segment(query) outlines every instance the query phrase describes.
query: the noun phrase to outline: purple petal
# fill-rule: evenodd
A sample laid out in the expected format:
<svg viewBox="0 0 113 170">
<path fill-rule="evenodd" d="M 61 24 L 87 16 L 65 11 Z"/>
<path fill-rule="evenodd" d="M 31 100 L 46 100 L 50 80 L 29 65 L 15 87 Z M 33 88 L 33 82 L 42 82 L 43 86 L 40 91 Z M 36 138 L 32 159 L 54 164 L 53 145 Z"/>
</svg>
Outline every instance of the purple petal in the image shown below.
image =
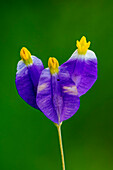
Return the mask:
<svg viewBox="0 0 113 170">
<path fill-rule="evenodd" d="M 15 81 L 17 90 L 22 99 L 26 101 L 28 104 L 37 109 L 40 109 L 37 107 L 36 100 L 36 95 L 37 87 L 39 79 L 41 73 L 44 68 L 43 64 L 42 64 L 41 60 L 34 56 L 32 56 L 33 64 L 32 64 L 28 66 L 26 66 L 22 60 L 19 61 L 17 67 L 16 79 Z"/>
<path fill-rule="evenodd" d="M 84 94 L 92 87 L 95 82 L 97 78 L 97 59 L 95 53 L 89 49 L 85 55 L 79 55 L 77 49 L 72 55 L 70 59 L 68 61 L 61 65 L 61 67 L 63 67 L 67 70 L 68 70 L 70 74 L 72 79 L 75 83 L 78 91 L 78 96 L 80 96 Z"/>
<path fill-rule="evenodd" d="M 47 117 L 55 123 L 59 124 L 60 123 L 65 120 L 68 119 L 74 115 L 78 109 L 80 104 L 80 102 L 79 98 L 77 94 L 77 89 L 74 82 L 72 81 L 68 72 L 61 68 L 61 70 L 59 67 L 59 72 L 60 73 L 51 75 L 49 69 L 44 69 L 41 74 L 39 81 L 36 100 L 37 104 L 41 110 L 46 116 Z"/>
<path fill-rule="evenodd" d="M 36 94 L 37 90 L 37 87 L 39 80 L 40 75 L 42 71 L 44 68 L 43 64 L 41 60 L 34 56 L 30 57 L 32 58 L 33 64 L 34 65 L 29 65 L 28 67 L 29 75 L 33 84 L 35 92 Z"/>
</svg>

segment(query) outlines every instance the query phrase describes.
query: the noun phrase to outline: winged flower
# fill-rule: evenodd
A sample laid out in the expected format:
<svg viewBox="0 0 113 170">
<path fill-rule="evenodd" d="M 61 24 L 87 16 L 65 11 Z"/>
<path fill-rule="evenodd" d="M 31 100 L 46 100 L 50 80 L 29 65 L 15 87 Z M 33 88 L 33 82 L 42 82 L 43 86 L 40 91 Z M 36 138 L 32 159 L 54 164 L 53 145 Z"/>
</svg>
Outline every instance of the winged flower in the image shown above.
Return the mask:
<svg viewBox="0 0 113 170">
<path fill-rule="evenodd" d="M 83 36 L 80 41 L 77 41 L 77 48 L 70 58 L 64 63 L 60 67 L 56 58 L 50 57 L 48 61 L 48 68 L 44 69 L 42 61 L 38 58 L 34 56 L 24 47 L 20 50 L 20 55 L 22 59 L 18 62 L 17 68 L 16 79 L 16 87 L 18 92 L 22 99 L 26 101 L 30 105 L 35 108 L 41 110 L 45 115 L 47 117 L 56 124 L 58 128 L 62 159 L 63 169 L 65 169 L 64 159 L 62 146 L 60 126 L 61 126 L 62 122 L 71 117 L 76 113 L 79 108 L 80 104 L 80 96 L 86 93 L 93 85 L 97 78 L 97 60 L 96 56 L 94 52 L 88 49 L 90 45 L 90 42 L 87 42 L 85 37 Z"/>
</svg>

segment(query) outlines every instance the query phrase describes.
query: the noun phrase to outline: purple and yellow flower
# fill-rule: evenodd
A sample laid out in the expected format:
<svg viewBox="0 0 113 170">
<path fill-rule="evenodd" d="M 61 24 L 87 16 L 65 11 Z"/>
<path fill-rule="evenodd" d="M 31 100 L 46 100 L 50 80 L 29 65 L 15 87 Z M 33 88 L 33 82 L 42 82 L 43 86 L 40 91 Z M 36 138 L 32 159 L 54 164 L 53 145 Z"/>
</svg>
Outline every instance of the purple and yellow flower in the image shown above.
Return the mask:
<svg viewBox="0 0 113 170">
<path fill-rule="evenodd" d="M 41 73 L 44 68 L 42 61 L 36 57 L 32 55 L 31 54 L 25 47 L 23 47 L 20 52 L 21 60 L 18 62 L 17 67 L 16 79 L 15 81 L 17 90 L 21 98 L 34 108 L 39 109 L 39 108 L 36 103 L 37 85 L 38 87 L 39 78 Z"/>
<path fill-rule="evenodd" d="M 16 84 L 17 90 L 22 99 L 26 101 L 28 104 L 37 109 L 40 109 L 50 120 L 59 125 L 65 120 L 73 116 L 78 110 L 80 105 L 80 101 L 79 97 L 87 92 L 93 85 L 97 78 L 97 60 L 96 56 L 94 52 L 88 49 L 90 45 L 90 42 L 87 42 L 85 37 L 83 36 L 80 41 L 77 41 L 77 49 L 72 55 L 65 63 L 60 66 L 56 58 L 50 57 L 48 61 L 48 68 L 44 69 L 42 61 L 36 57 L 31 55 L 31 53 L 24 47 L 20 50 L 20 55 L 22 59 L 18 62 L 17 68 L 16 79 Z"/>
<path fill-rule="evenodd" d="M 65 63 L 60 66 L 63 67 L 69 72 L 72 79 L 74 81 L 77 88 L 78 94 L 79 97 L 87 92 L 92 86 L 95 82 L 97 78 L 97 59 L 95 53 L 92 51 L 87 49 L 90 47 L 90 42 L 91 41 L 87 42 L 85 37 L 83 36 L 80 41 L 79 43 L 78 39 L 76 44 L 78 48 L 72 55 L 69 59 L 69 60 L 65 62 Z"/>
<path fill-rule="evenodd" d="M 65 170 L 65 166 L 63 150 L 61 134 L 61 125 L 63 121 L 70 118 L 76 113 L 79 108 L 80 104 L 80 96 L 86 93 L 93 85 L 97 78 L 97 60 L 96 56 L 94 52 L 88 49 L 90 45 L 90 42 L 87 42 L 85 37 L 83 36 L 80 41 L 77 41 L 77 49 L 72 55 L 65 63 L 60 66 L 56 58 L 50 57 L 48 61 L 48 68 L 45 69 L 41 60 L 34 56 L 24 47 L 21 49 L 20 53 L 21 59 L 18 63 L 17 67 L 16 80 L 16 87 L 19 94 L 23 100 L 33 107 L 42 111 L 45 115 L 47 117 L 56 124 L 58 131 L 60 146 L 61 151 L 62 163 L 63 170 Z"/>
</svg>

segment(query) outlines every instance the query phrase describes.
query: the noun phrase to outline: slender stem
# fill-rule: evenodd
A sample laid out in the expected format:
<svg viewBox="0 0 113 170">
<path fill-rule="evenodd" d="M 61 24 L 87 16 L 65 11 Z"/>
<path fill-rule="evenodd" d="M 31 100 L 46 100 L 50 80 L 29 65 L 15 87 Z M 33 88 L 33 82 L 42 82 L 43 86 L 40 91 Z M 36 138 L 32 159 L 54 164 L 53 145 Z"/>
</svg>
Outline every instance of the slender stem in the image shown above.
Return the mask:
<svg viewBox="0 0 113 170">
<path fill-rule="evenodd" d="M 61 152 L 62 166 L 63 170 L 65 170 L 65 164 L 64 157 L 63 146 L 62 142 L 61 129 L 61 125 L 57 125 L 57 127 L 59 139 L 60 148 Z"/>
</svg>

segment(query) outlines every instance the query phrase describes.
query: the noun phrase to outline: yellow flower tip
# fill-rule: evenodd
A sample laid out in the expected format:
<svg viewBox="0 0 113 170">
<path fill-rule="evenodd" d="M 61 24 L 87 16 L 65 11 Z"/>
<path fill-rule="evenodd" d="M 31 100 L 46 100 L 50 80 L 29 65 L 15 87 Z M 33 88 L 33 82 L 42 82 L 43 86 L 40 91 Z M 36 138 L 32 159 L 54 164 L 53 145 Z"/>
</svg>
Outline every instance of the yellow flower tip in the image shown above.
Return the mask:
<svg viewBox="0 0 113 170">
<path fill-rule="evenodd" d="M 48 66 L 50 70 L 51 74 L 54 74 L 59 72 L 58 66 L 59 68 L 59 63 L 57 59 L 53 57 L 50 57 L 48 61 Z"/>
<path fill-rule="evenodd" d="M 76 45 L 78 49 L 78 54 L 83 55 L 85 55 L 87 51 L 90 46 L 91 42 L 90 44 L 90 40 L 89 42 L 86 41 L 86 37 L 84 35 L 80 40 L 79 42 L 77 39 Z"/>
<path fill-rule="evenodd" d="M 29 52 L 27 48 L 23 47 L 20 52 L 20 55 L 23 60 L 27 60 L 31 57 L 31 53 Z"/>
<path fill-rule="evenodd" d="M 32 64 L 31 54 L 28 50 L 27 48 L 23 47 L 20 51 L 20 55 L 22 59 L 26 65 Z"/>
</svg>

